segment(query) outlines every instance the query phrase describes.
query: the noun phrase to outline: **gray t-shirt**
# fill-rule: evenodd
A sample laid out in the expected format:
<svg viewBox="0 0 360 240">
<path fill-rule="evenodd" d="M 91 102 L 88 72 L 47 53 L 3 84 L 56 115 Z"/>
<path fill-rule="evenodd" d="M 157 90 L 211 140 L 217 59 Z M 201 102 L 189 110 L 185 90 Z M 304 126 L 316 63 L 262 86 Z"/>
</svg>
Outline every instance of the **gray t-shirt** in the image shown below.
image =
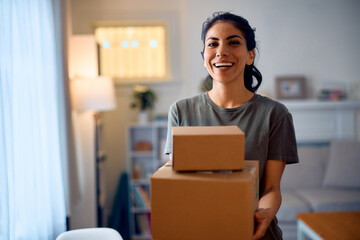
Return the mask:
<svg viewBox="0 0 360 240">
<path fill-rule="evenodd" d="M 245 134 L 245 160 L 259 160 L 260 196 L 262 193 L 264 169 L 267 160 L 279 160 L 288 163 L 298 163 L 297 147 L 292 117 L 288 110 L 283 104 L 257 94 L 252 97 L 250 101 L 239 107 L 235 108 L 222 108 L 216 105 L 210 98 L 207 93 L 203 93 L 196 96 L 178 101 L 172 104 L 169 110 L 168 121 L 168 133 L 165 148 L 165 154 L 172 153 L 172 126 L 222 126 L 237 125 Z M 279 233 L 276 217 L 270 226 L 266 235 L 263 239 L 281 239 L 281 230 Z"/>
<path fill-rule="evenodd" d="M 222 108 L 216 105 L 209 97 L 206 92 L 191 98 L 180 100 L 171 105 L 169 111 L 168 128 L 168 132 L 165 150 L 165 154 L 172 153 L 172 126 L 222 126 L 237 125 L 245 134 L 245 160 L 258 160 L 260 167 L 259 175 L 261 180 L 264 172 L 264 168 L 267 160 L 280 160 L 289 163 L 297 163 L 298 161 L 296 141 L 292 118 L 286 107 L 280 103 L 263 96 L 256 94 L 248 102 L 241 106 L 236 108 Z"/>
</svg>

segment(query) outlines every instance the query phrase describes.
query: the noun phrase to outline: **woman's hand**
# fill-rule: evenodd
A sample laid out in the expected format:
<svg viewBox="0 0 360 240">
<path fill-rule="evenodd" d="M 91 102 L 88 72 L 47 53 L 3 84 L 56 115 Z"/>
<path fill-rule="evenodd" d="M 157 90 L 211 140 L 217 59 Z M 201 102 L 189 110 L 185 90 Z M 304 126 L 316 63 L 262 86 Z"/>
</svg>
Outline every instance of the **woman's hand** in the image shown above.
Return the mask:
<svg viewBox="0 0 360 240">
<path fill-rule="evenodd" d="M 265 209 L 257 209 L 254 215 L 255 223 L 255 231 L 253 236 L 253 240 L 255 240 L 259 239 L 264 236 L 273 218 L 274 214 L 272 209 L 269 208 Z"/>
<path fill-rule="evenodd" d="M 253 239 L 259 239 L 264 236 L 271 222 L 275 216 L 281 204 L 281 200 L 280 183 L 283 171 L 286 163 L 282 161 L 276 160 L 268 160 L 265 167 L 264 186 L 264 190 L 259 200 L 259 206 L 254 215 L 254 218 L 256 222 L 255 233 L 254 231 Z"/>
</svg>

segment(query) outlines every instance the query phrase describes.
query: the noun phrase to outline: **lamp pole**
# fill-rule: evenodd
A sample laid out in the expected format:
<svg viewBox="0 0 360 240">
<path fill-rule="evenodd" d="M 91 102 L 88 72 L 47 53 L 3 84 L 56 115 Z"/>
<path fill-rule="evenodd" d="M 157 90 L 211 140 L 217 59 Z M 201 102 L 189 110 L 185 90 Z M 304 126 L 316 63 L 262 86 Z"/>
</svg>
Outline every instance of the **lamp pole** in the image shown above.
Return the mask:
<svg viewBox="0 0 360 240">
<path fill-rule="evenodd" d="M 106 158 L 106 156 L 103 151 L 102 140 L 102 125 L 100 112 L 112 110 L 116 108 L 116 97 L 114 85 L 112 79 L 104 76 L 99 76 L 97 77 L 77 77 L 72 83 L 72 95 L 74 106 L 79 112 L 90 110 L 95 111 L 94 114 L 95 141 L 94 145 L 95 157 L 95 184 L 96 200 L 97 226 L 100 227 L 104 226 L 104 210 L 106 195 L 105 184 L 104 165 Z"/>
<path fill-rule="evenodd" d="M 103 177 L 104 171 L 104 163 L 106 159 L 106 155 L 103 150 L 102 145 L 102 127 L 101 116 L 100 114 L 97 110 L 94 114 L 95 132 L 95 152 L 96 160 L 95 164 L 96 186 L 96 198 L 97 220 L 97 226 L 99 227 L 103 227 L 104 225 L 104 209 L 103 209 L 105 202 L 105 189 Z"/>
</svg>

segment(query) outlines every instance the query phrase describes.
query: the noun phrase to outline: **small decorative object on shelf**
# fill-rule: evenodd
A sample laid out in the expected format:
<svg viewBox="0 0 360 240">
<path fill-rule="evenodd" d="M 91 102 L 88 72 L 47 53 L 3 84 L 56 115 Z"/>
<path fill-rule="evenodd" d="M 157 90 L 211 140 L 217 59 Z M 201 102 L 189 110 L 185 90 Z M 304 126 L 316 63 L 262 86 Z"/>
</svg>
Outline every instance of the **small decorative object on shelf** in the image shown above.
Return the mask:
<svg viewBox="0 0 360 240">
<path fill-rule="evenodd" d="M 149 110 L 150 110 L 154 107 L 154 103 L 156 100 L 156 95 L 153 90 L 152 90 L 146 86 L 140 85 L 135 85 L 133 88 L 133 96 L 135 100 L 135 101 L 131 103 L 131 108 L 139 108 L 140 112 L 139 113 L 139 123 L 144 124 L 148 123 L 149 119 Z"/>
<path fill-rule="evenodd" d="M 348 92 L 350 88 L 346 83 L 325 81 L 321 83 L 321 88 L 317 97 L 320 100 L 329 101 L 333 101 L 346 100 L 348 96 Z"/>
<path fill-rule="evenodd" d="M 347 98 L 346 91 L 345 93 L 343 89 L 322 89 L 319 94 L 318 97 L 319 100 L 335 101 L 344 100 Z"/>
<path fill-rule="evenodd" d="M 152 150 L 151 143 L 146 141 L 140 141 L 135 144 L 135 148 L 134 150 L 138 152 L 147 152 Z"/>
<path fill-rule="evenodd" d="M 142 165 L 138 163 L 134 164 L 134 165 L 132 173 L 132 179 L 137 180 L 137 179 L 141 179 L 142 175 Z"/>
<path fill-rule="evenodd" d="M 305 77 L 301 76 L 281 76 L 276 78 L 276 95 L 278 99 L 304 99 L 306 98 L 306 94 Z"/>
<path fill-rule="evenodd" d="M 156 122 L 163 123 L 167 123 L 168 119 L 168 113 L 166 112 L 164 113 L 157 113 L 154 117 L 154 121 Z"/>
<path fill-rule="evenodd" d="M 141 110 L 140 112 L 139 110 L 138 121 L 139 123 L 145 125 L 143 124 L 147 124 L 149 121 L 149 111 L 147 110 Z"/>
</svg>

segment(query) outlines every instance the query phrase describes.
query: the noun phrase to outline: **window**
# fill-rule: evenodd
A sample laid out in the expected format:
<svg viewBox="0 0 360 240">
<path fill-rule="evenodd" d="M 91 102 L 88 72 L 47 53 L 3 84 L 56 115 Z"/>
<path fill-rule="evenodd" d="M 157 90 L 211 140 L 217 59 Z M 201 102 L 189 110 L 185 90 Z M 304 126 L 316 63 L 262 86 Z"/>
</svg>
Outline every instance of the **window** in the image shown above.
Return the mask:
<svg viewBox="0 0 360 240">
<path fill-rule="evenodd" d="M 120 22 L 109 24 L 98 24 L 95 28 L 95 36 L 98 47 L 99 69 L 99 75 L 104 75 L 112 77 L 116 83 L 143 83 L 162 82 L 170 80 L 170 56 L 167 38 L 168 30 L 166 22 L 158 21 L 149 21 L 144 22 Z"/>
</svg>

